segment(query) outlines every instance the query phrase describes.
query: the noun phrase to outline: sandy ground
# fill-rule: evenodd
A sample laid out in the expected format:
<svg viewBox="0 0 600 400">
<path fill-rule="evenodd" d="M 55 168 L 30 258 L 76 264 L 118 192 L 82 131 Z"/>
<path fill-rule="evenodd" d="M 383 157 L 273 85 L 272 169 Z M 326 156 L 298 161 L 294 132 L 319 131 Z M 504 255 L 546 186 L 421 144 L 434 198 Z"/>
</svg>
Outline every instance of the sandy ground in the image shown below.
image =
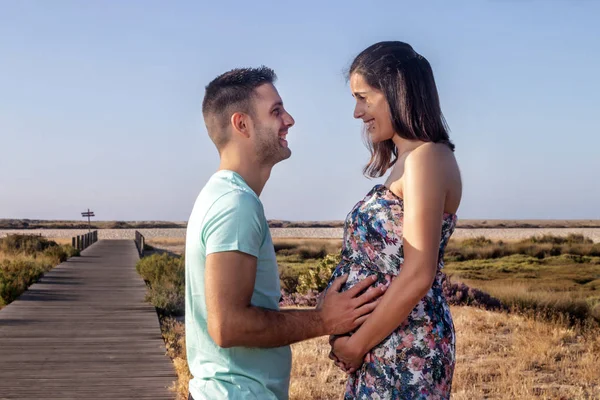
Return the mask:
<svg viewBox="0 0 600 400">
<path fill-rule="evenodd" d="M 533 236 L 548 234 L 565 236 L 571 233 L 582 234 L 596 242 L 600 242 L 600 228 L 510 228 L 500 229 L 496 228 L 486 229 L 473 229 L 457 228 L 452 238 L 460 239 L 484 236 L 491 239 L 518 240 Z M 319 238 L 342 238 L 343 228 L 271 228 L 272 237 Z M 0 237 L 15 233 L 34 234 L 40 234 L 47 237 L 56 238 L 68 238 L 86 233 L 88 230 L 66 229 L 43 229 L 39 230 L 0 230 Z M 140 229 L 139 231 L 149 240 L 156 238 L 185 238 L 186 229 Z M 131 229 L 100 229 L 99 234 L 99 239 L 134 239 L 136 230 Z"/>
</svg>

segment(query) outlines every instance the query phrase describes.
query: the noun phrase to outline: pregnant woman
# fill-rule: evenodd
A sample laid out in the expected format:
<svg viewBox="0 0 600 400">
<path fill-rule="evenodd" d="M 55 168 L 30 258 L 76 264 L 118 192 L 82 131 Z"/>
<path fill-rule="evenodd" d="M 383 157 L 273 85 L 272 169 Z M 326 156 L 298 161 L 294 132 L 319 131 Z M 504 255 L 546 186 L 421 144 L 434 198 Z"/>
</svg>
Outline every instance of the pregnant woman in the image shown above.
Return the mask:
<svg viewBox="0 0 600 400">
<path fill-rule="evenodd" d="M 450 310 L 442 291 L 444 249 L 455 228 L 462 191 L 461 177 L 440 105 L 432 70 L 428 61 L 404 42 L 381 42 L 368 47 L 355 58 L 349 72 L 350 87 L 356 104 L 353 117 L 363 119 L 371 156 L 364 173 L 371 177 L 380 177 L 389 172 L 386 183 L 376 185 L 355 205 L 346 218 L 341 261 L 331 279 L 349 273 L 346 289 L 372 275 L 389 286 L 376 309 L 360 328 L 348 335 L 331 337 L 332 350 L 330 357 L 349 374 L 344 399 L 449 399 L 455 362 L 455 333 Z"/>
</svg>

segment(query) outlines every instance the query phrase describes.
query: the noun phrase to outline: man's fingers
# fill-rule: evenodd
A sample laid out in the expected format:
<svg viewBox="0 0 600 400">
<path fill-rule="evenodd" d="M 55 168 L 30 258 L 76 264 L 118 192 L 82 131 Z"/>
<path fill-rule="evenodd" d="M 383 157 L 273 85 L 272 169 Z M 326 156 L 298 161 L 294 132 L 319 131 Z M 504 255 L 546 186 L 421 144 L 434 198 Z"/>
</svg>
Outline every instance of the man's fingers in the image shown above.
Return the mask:
<svg viewBox="0 0 600 400">
<path fill-rule="evenodd" d="M 334 281 L 330 287 L 332 289 L 336 292 L 339 292 L 343 284 L 347 281 L 348 275 L 349 274 L 345 274 L 336 279 Z"/>
<path fill-rule="evenodd" d="M 366 292 L 356 299 L 358 304 L 356 305 L 361 306 L 372 301 L 377 298 L 383 295 L 387 289 L 387 286 L 383 285 L 376 286 L 378 287 L 368 289 Z"/>
<path fill-rule="evenodd" d="M 334 335 L 330 335 L 329 338 L 329 343 L 331 347 L 332 345 L 332 348 L 335 341 L 338 337 L 339 336 Z"/>
<path fill-rule="evenodd" d="M 375 301 L 371 302 L 363 305 L 356 310 L 357 316 L 360 317 L 365 316 L 370 313 L 376 308 L 379 303 L 379 299 Z"/>
<path fill-rule="evenodd" d="M 350 289 L 345 292 L 352 298 L 356 297 L 359 293 L 366 289 L 373 284 L 376 280 L 376 276 L 372 274 L 372 276 L 366 278 L 359 282 Z"/>
<path fill-rule="evenodd" d="M 354 321 L 354 325 L 353 329 L 355 329 L 357 328 L 364 323 L 370 314 L 366 314 L 358 318 Z"/>
</svg>

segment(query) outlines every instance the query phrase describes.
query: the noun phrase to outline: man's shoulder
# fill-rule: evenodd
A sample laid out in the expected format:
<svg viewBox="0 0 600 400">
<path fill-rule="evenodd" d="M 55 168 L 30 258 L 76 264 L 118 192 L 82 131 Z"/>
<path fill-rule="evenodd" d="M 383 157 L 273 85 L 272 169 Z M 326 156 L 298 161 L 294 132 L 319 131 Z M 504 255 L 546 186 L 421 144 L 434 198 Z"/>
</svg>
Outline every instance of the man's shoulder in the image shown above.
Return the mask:
<svg viewBox="0 0 600 400">
<path fill-rule="evenodd" d="M 207 210 L 209 214 L 219 214 L 225 211 L 238 211 L 247 214 L 251 214 L 256 213 L 260 215 L 264 215 L 264 213 L 262 204 L 255 196 L 240 188 L 231 188 L 228 190 L 212 197 L 210 206 Z"/>
<path fill-rule="evenodd" d="M 217 192 L 211 191 L 207 192 L 203 190 L 199 195 L 189 220 L 199 229 L 203 229 L 209 226 L 213 227 L 223 225 L 231 226 L 232 223 L 241 224 L 256 224 L 263 226 L 266 220 L 262 204 L 253 194 L 248 192 L 242 188 L 231 187 L 226 190 L 222 190 Z"/>
<path fill-rule="evenodd" d="M 262 203 L 253 191 L 235 174 L 229 171 L 219 171 L 212 176 L 201 191 L 198 199 L 212 204 L 210 206 L 219 205 L 230 207 L 243 206 L 262 209 Z"/>
</svg>

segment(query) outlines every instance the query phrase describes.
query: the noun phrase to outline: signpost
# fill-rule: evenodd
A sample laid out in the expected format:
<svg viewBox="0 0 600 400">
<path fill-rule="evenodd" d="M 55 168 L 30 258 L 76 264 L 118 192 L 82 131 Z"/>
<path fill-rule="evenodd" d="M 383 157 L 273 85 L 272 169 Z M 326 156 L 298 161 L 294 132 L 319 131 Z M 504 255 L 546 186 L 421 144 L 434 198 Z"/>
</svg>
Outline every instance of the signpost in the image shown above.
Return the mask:
<svg viewBox="0 0 600 400">
<path fill-rule="evenodd" d="M 88 207 L 88 209 L 87 212 L 82 212 L 82 216 L 84 217 L 88 217 L 88 225 L 89 229 L 88 232 L 91 232 L 91 226 L 90 217 L 91 217 L 95 216 L 93 211 L 90 211 Z"/>
</svg>

